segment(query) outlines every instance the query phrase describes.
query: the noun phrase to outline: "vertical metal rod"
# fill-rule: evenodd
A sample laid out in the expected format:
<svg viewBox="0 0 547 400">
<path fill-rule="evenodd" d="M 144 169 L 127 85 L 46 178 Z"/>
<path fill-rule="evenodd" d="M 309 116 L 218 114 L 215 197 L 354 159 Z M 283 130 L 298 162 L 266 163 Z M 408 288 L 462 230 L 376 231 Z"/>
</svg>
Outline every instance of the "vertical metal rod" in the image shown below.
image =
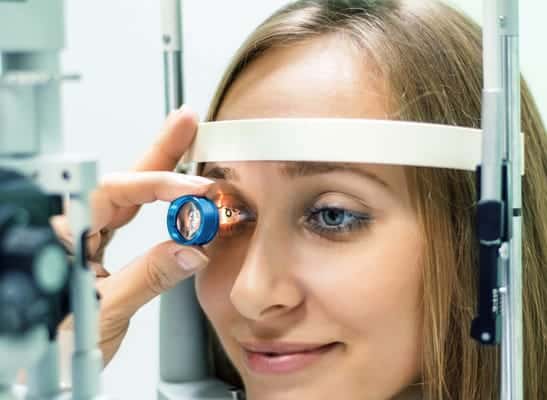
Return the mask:
<svg viewBox="0 0 547 400">
<path fill-rule="evenodd" d="M 484 85 L 482 96 L 482 159 L 480 167 L 480 197 L 477 207 L 477 236 L 479 240 L 479 270 L 477 308 L 477 317 L 472 321 L 471 330 L 471 335 L 482 344 L 492 345 L 499 343 L 501 335 L 501 317 L 499 313 L 499 306 L 500 272 L 498 251 L 502 244 L 503 228 L 502 219 L 503 201 L 502 196 L 503 124 L 503 93 L 501 73 L 500 45 L 497 20 L 498 7 L 497 0 L 485 0 L 484 5 L 483 55 Z"/>
<path fill-rule="evenodd" d="M 484 86 L 483 95 L 483 157 L 481 181 L 481 200 L 501 200 L 505 209 L 507 225 L 499 247 L 500 285 L 499 290 L 502 314 L 500 399 L 505 400 L 523 400 L 522 277 L 522 268 L 521 207 L 522 199 L 521 188 L 522 158 L 520 100 L 520 75 L 518 33 L 518 0 L 484 0 L 483 47 Z M 504 163 L 508 167 L 507 186 L 507 193 L 501 193 L 502 171 L 499 167 Z"/>
<path fill-rule="evenodd" d="M 511 256 L 512 250 L 509 243 L 503 243 L 500 253 L 502 279 L 500 283 L 500 296 L 502 324 L 503 325 L 502 332 L 500 354 L 500 376 L 501 380 L 500 391 L 500 396 L 501 400 L 512 400 L 512 381 L 511 376 L 513 363 L 512 354 L 512 344 L 510 340 L 509 334 L 513 317 L 510 305 L 512 294 L 510 287 L 510 282 Z M 506 67 L 507 51 L 506 41 L 504 40 L 502 32 L 505 21 L 503 5 L 500 5 L 497 17 L 499 28 L 497 37 L 501 47 L 500 68 L 503 88 L 503 96 L 501 100 L 504 110 L 502 118 L 503 124 L 502 136 L 504 144 L 503 153 L 503 157 L 507 164 L 511 163 L 510 151 L 511 153 L 508 131 L 508 117 L 509 113 L 507 99 L 507 75 L 508 71 Z M 510 193 L 507 193 L 506 206 L 505 212 L 508 213 L 511 208 L 511 202 Z M 511 230 L 510 225 L 506 229 Z M 506 183 L 510 186 L 510 182 Z M 509 217 L 506 221 L 510 221 Z"/>
<path fill-rule="evenodd" d="M 501 159 L 500 155 L 503 150 L 503 138 L 501 134 L 502 128 L 502 96 L 503 92 L 501 70 L 499 61 L 501 48 L 498 38 L 497 17 L 498 13 L 497 0 L 484 0 L 484 16 L 483 39 L 484 46 L 483 65 L 484 85 L 482 103 L 482 119 L 483 139 L 481 173 L 481 201 L 496 200 L 501 201 Z"/>
<path fill-rule="evenodd" d="M 503 68 L 506 116 L 506 138 L 511 169 L 510 174 L 510 183 L 508 192 L 509 200 L 508 206 L 510 231 L 507 291 L 506 316 L 508 320 L 507 329 L 503 337 L 510 353 L 507 358 L 507 362 L 503 367 L 506 371 L 505 375 L 507 380 L 508 399 L 515 400 L 520 400 L 524 398 L 523 377 L 522 277 L 522 194 L 521 175 L 523 162 L 522 157 L 520 86 L 519 27 L 519 5 L 518 0 L 502 0 L 500 23 L 504 57 L 503 62 Z"/>
<path fill-rule="evenodd" d="M 86 267 L 85 246 L 84 238 L 90 225 L 90 209 L 87 192 L 71 197 L 71 205 L 70 216 L 71 226 L 77 245 L 74 269 L 71 280 L 71 304 L 74 320 L 74 352 L 72 356 L 72 372 L 73 400 L 87 400 L 95 398 L 100 392 L 100 375 L 102 368 L 102 353 L 98 347 L 99 337 L 99 309 L 95 289 L 95 277 L 92 271 Z M 87 182 L 90 186 L 95 187 L 95 182 Z"/>
<path fill-rule="evenodd" d="M 196 381 L 206 379 L 208 375 L 208 367 L 207 360 L 203 356 L 206 352 L 204 321 L 198 306 L 194 288 L 194 280 L 191 278 L 160 296 L 160 366 L 160 380 L 167 382 L 181 382 Z M 184 103 L 183 48 L 183 30 L 182 26 L 183 10 L 182 0 L 162 0 L 160 4 L 161 10 L 161 26 L 163 50 L 164 74 L 165 115 L 178 108 Z M 173 352 L 173 344 L 180 337 L 185 338 L 183 347 L 180 343 L 176 344 L 180 352 Z M 181 307 L 186 308 L 181 315 Z M 183 313 L 186 318 L 179 318 Z"/>
<path fill-rule="evenodd" d="M 182 55 L 182 51 L 171 51 L 173 52 L 164 51 L 163 58 L 164 56 L 164 72 L 165 114 L 168 115 L 171 111 L 180 107 L 183 103 L 182 63 L 181 61 Z"/>
<path fill-rule="evenodd" d="M 53 397 L 60 395 L 61 390 L 60 385 L 59 360 L 59 347 L 57 341 L 49 342 L 47 350 L 39 362 L 34 365 L 29 369 L 28 376 L 28 397 L 32 399 L 39 399 Z"/>
<path fill-rule="evenodd" d="M 162 0 L 160 4 L 161 10 L 161 21 L 164 68 L 165 112 L 166 116 L 171 111 L 178 108 L 183 104 L 184 100 L 183 69 L 183 60 L 182 21 L 182 7 L 181 0 Z"/>
</svg>

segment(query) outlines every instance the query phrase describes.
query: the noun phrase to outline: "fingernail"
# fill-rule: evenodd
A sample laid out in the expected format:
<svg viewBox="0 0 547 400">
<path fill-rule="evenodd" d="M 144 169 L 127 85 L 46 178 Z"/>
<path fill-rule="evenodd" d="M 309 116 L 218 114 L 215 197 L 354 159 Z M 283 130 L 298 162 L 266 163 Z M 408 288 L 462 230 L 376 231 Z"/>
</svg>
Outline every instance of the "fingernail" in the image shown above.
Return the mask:
<svg viewBox="0 0 547 400">
<path fill-rule="evenodd" d="M 189 248 L 187 248 L 178 251 L 175 255 L 178 265 L 184 270 L 189 272 L 193 272 L 201 269 L 205 267 L 209 261 L 207 257 L 202 253 L 200 251 Z"/>
<path fill-rule="evenodd" d="M 183 105 L 178 108 L 174 109 L 171 109 L 168 114 L 168 116 L 174 116 L 180 114 L 185 110 L 186 106 L 184 103 Z"/>
<path fill-rule="evenodd" d="M 187 106 L 185 105 L 187 104 L 182 104 L 178 109 L 176 112 L 179 113 L 183 113 Z"/>
<path fill-rule="evenodd" d="M 172 179 L 176 179 L 178 183 L 185 185 L 191 184 L 192 185 L 210 185 L 214 183 L 215 183 L 215 181 L 210 179 L 199 176 L 182 174 L 176 174 L 174 178 Z"/>
<path fill-rule="evenodd" d="M 196 183 L 201 184 L 211 184 L 215 183 L 215 181 L 204 177 L 193 175 L 186 175 L 189 179 Z"/>
</svg>

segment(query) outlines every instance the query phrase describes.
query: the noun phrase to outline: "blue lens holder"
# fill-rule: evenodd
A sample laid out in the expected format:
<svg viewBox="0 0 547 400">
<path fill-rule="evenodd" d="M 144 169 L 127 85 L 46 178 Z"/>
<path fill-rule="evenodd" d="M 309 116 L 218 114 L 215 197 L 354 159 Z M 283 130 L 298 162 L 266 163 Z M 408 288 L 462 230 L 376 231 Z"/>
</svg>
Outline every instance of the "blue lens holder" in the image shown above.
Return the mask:
<svg viewBox="0 0 547 400">
<path fill-rule="evenodd" d="M 218 210 L 214 202 L 204 197 L 199 197 L 191 195 L 186 195 L 172 201 L 169 207 L 167 215 L 167 228 L 171 238 L 180 244 L 189 246 L 194 245 L 198 246 L 207 244 L 214 238 L 218 231 L 219 225 L 219 217 Z M 181 210 L 187 203 L 193 203 L 200 213 L 201 219 L 200 225 L 192 239 L 185 239 L 178 229 L 177 222 L 178 216 Z"/>
</svg>

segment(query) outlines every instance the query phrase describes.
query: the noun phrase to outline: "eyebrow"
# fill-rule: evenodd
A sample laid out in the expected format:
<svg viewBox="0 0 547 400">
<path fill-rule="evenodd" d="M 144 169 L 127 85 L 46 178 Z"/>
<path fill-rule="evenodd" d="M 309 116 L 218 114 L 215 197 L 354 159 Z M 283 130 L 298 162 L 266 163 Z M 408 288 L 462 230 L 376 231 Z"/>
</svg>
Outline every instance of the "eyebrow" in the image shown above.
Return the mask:
<svg viewBox="0 0 547 400">
<path fill-rule="evenodd" d="M 351 163 L 317 162 L 305 162 L 299 161 L 297 162 L 281 162 L 281 167 L 280 172 L 285 176 L 290 178 L 305 177 L 336 172 L 349 172 L 373 181 L 388 189 L 392 189 L 389 185 L 375 174 L 355 164 Z M 205 177 L 231 181 L 237 181 L 240 179 L 236 169 L 221 166 L 214 163 L 207 163 L 212 166 L 203 176 Z"/>
</svg>

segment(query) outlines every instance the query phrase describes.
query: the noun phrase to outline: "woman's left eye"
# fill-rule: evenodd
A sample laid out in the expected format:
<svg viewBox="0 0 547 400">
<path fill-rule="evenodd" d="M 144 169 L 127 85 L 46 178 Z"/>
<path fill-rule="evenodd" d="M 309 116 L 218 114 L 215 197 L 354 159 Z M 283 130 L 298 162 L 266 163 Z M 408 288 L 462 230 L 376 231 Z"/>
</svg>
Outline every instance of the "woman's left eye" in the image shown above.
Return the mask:
<svg viewBox="0 0 547 400">
<path fill-rule="evenodd" d="M 317 233 L 325 235 L 331 235 L 341 234 L 365 228 L 369 225 L 372 220 L 371 214 L 358 212 L 335 207 L 323 207 L 321 208 L 313 208 L 309 210 L 306 216 L 306 222 L 310 229 Z"/>
</svg>

